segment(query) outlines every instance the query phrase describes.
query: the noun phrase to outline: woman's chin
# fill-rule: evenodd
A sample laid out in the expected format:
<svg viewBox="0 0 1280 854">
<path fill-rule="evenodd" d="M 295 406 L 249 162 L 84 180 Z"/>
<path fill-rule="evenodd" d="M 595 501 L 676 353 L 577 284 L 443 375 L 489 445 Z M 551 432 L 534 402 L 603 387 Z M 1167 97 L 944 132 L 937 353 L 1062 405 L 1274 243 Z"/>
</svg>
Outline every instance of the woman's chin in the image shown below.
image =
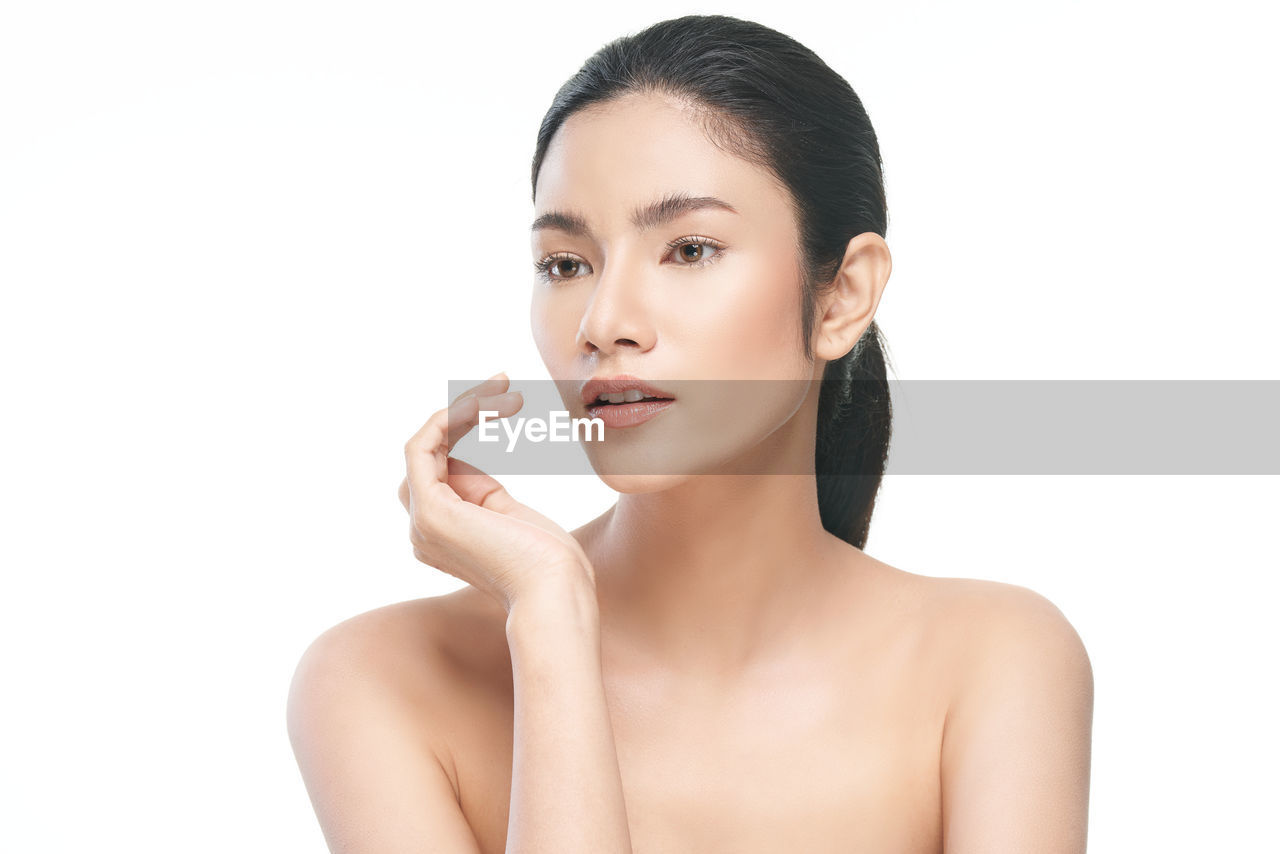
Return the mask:
<svg viewBox="0 0 1280 854">
<path fill-rule="evenodd" d="M 638 494 L 658 492 L 666 490 L 685 482 L 696 475 L 689 474 L 617 474 L 596 472 L 601 480 L 610 488 L 619 493 L 632 494 Z"/>
</svg>

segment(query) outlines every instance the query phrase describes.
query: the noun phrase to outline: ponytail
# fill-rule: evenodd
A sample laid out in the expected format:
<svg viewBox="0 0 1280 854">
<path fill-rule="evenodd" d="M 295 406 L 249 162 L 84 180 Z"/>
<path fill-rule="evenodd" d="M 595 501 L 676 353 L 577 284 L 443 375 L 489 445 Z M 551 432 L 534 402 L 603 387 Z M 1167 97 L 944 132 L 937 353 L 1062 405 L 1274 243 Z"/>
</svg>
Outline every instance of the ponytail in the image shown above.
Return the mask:
<svg viewBox="0 0 1280 854">
<path fill-rule="evenodd" d="M 860 549 L 865 548 L 872 513 L 885 468 L 891 433 L 891 406 L 883 340 L 878 325 L 873 320 L 854 348 L 843 357 L 826 363 L 819 400 L 815 466 L 821 521 L 827 531 Z"/>
</svg>

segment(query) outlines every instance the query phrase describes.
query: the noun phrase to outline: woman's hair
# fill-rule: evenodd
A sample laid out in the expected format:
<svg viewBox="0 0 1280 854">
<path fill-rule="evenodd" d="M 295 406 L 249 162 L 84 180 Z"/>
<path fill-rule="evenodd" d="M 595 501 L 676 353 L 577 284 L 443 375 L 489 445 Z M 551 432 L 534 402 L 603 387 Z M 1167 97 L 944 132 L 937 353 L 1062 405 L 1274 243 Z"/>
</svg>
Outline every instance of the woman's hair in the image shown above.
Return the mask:
<svg viewBox="0 0 1280 854">
<path fill-rule="evenodd" d="M 721 148 L 772 173 L 787 188 L 799 231 L 802 337 L 805 357 L 813 363 L 813 335 L 819 298 L 832 288 L 850 239 L 864 232 L 886 235 L 888 216 L 878 141 L 862 103 L 849 84 L 811 51 L 790 37 L 757 23 L 721 15 L 690 15 L 662 22 L 604 45 L 560 89 L 540 126 L 532 168 L 535 201 L 538 174 L 551 140 L 566 119 L 580 109 L 631 93 L 657 93 L 674 97 L 691 108 L 710 139 Z M 891 411 L 884 342 L 874 319 L 854 347 L 844 356 L 826 364 L 820 393 L 815 465 L 821 521 L 827 531 L 861 549 L 865 546 L 874 505 L 886 464 L 891 428 Z"/>
</svg>

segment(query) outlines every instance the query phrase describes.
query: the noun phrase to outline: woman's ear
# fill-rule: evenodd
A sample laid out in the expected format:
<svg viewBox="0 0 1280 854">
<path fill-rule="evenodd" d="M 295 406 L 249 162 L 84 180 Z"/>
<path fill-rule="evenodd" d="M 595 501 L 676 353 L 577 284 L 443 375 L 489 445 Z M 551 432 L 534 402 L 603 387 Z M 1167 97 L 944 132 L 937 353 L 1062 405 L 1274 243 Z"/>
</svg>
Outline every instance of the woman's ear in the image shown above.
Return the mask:
<svg viewBox="0 0 1280 854">
<path fill-rule="evenodd" d="M 852 349 L 872 321 L 892 268 L 891 254 L 883 237 L 873 232 L 864 232 L 851 239 L 833 283 L 819 301 L 821 319 L 815 340 L 815 356 L 826 361 L 834 361 L 844 356 Z"/>
</svg>

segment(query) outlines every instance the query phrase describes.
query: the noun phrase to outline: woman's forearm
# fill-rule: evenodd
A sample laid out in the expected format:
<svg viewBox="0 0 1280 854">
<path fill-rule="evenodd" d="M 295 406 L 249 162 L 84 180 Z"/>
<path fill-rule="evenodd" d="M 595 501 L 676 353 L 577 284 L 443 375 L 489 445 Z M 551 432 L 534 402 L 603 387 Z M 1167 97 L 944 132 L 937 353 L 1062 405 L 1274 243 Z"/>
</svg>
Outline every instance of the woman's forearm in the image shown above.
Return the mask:
<svg viewBox="0 0 1280 854">
<path fill-rule="evenodd" d="M 514 682 L 514 744 L 507 854 L 554 852 L 558 854 L 632 854 L 615 742 L 607 708 L 602 675 L 599 613 L 594 587 L 584 574 L 582 580 L 559 581 L 513 603 L 506 622 Z"/>
</svg>

